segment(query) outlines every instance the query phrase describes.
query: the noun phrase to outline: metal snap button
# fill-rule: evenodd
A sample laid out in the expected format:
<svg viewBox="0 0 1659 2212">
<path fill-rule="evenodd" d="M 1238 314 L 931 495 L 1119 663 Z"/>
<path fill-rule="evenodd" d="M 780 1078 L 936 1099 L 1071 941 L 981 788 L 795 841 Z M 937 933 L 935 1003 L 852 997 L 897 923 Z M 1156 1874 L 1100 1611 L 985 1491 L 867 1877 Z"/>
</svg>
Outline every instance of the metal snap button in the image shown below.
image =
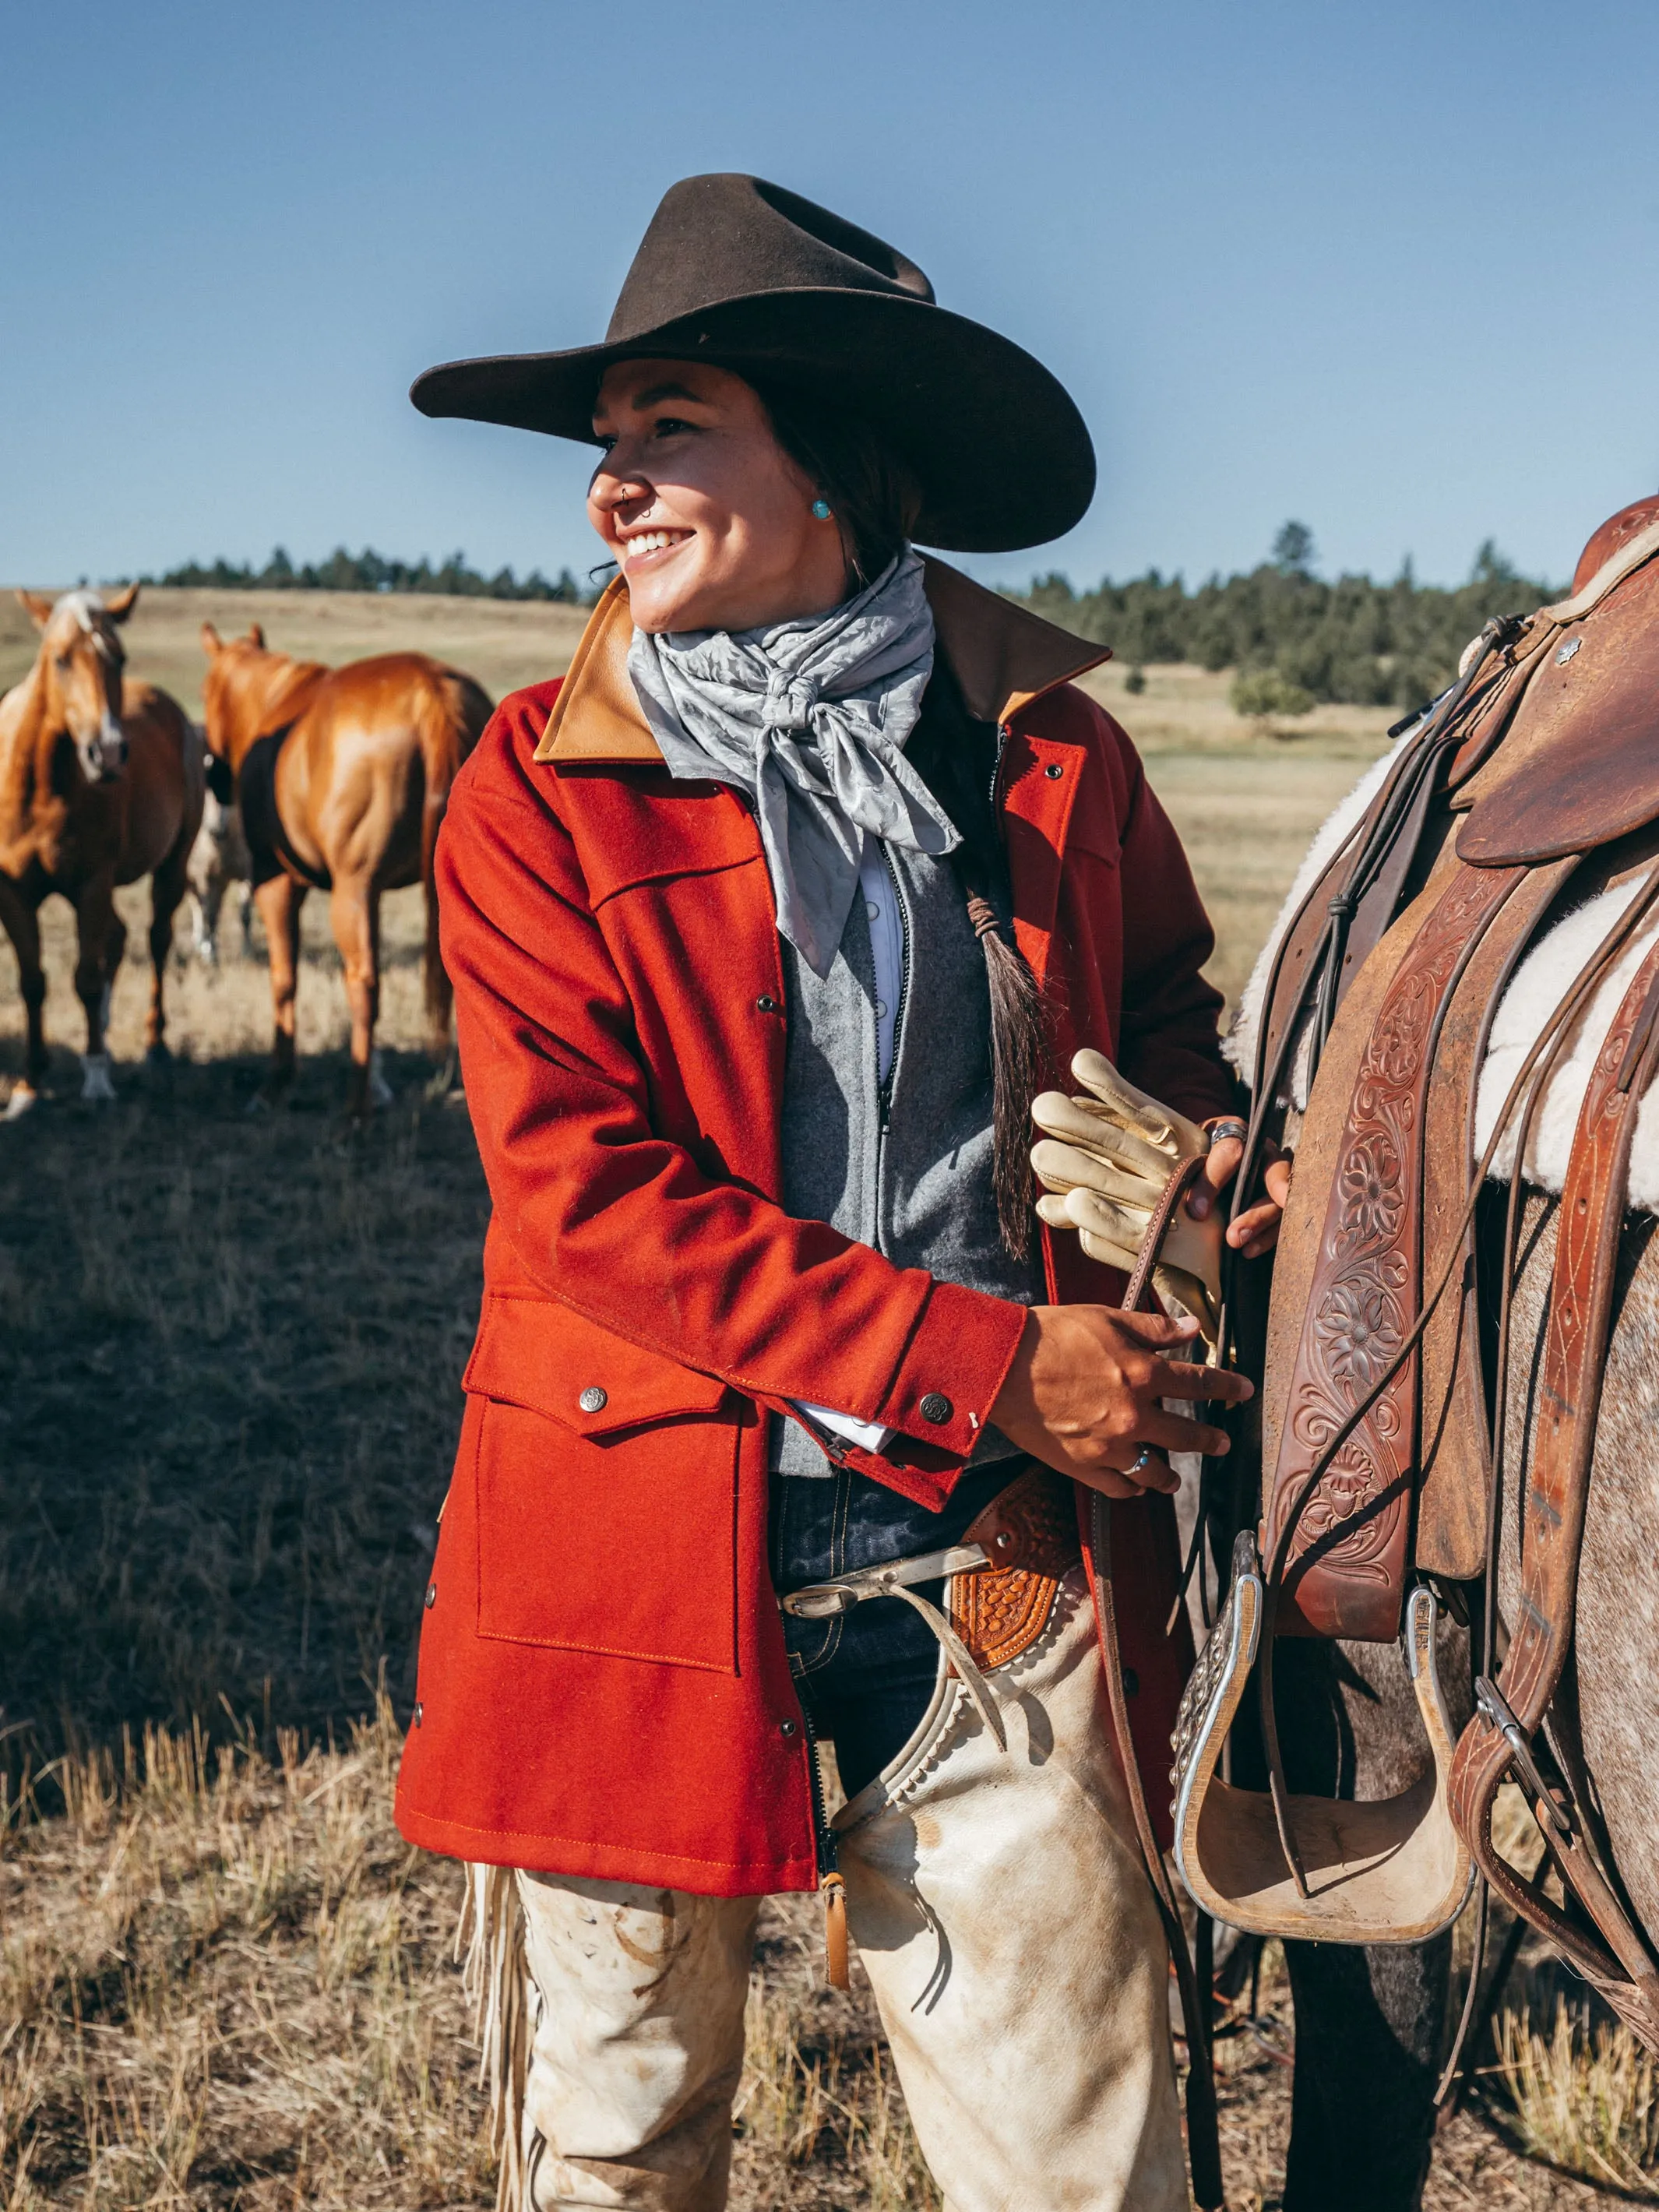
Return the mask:
<svg viewBox="0 0 1659 2212">
<path fill-rule="evenodd" d="M 781 1011 L 779 1001 L 770 994 L 763 994 L 756 1000 L 756 1009 L 763 1013 L 775 1013 Z"/>
<path fill-rule="evenodd" d="M 423 1725 L 423 1703 L 417 1702 L 414 1708 L 412 1718 L 414 1726 L 418 1729 Z"/>
<path fill-rule="evenodd" d="M 1064 773 L 1061 764 L 1051 763 L 1045 768 L 1044 774 L 1048 780 L 1059 780 Z"/>
<path fill-rule="evenodd" d="M 578 1401 L 580 1410 L 590 1414 L 596 1413 L 605 1409 L 608 1402 L 608 1394 L 604 1389 L 595 1385 L 586 1387 L 580 1392 Z"/>
<path fill-rule="evenodd" d="M 427 1608 L 431 1608 L 435 1603 L 437 1594 L 435 1582 L 429 1584 L 426 1592 L 424 1602 Z"/>
<path fill-rule="evenodd" d="M 793 1719 L 785 1719 L 780 1724 L 780 1734 L 786 1738 L 792 1738 L 798 1733 L 798 1723 Z"/>
<path fill-rule="evenodd" d="M 921 1399 L 919 1409 L 924 1418 L 931 1423 L 942 1424 L 951 1420 L 953 1412 L 951 1401 L 940 1392 L 928 1392 Z"/>
</svg>

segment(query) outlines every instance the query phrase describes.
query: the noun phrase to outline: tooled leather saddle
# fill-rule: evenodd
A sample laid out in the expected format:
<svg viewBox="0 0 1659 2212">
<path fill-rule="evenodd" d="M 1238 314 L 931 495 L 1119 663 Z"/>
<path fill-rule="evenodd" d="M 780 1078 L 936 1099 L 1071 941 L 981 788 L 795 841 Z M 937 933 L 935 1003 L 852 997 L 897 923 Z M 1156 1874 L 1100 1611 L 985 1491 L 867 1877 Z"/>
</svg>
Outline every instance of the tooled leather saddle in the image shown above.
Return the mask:
<svg viewBox="0 0 1659 2212">
<path fill-rule="evenodd" d="M 1279 943 L 1260 1037 L 1243 1193 L 1266 1138 L 1285 1115 L 1298 1057 L 1309 1078 L 1292 1190 L 1274 1270 L 1263 1396 L 1262 1524 L 1237 1538 L 1228 1600 L 1188 1686 L 1176 1741 L 1176 1857 L 1201 1908 L 1247 1929 L 1356 1942 L 1421 1941 L 1457 1916 L 1478 1871 L 1517 1912 L 1548 1934 L 1652 2048 L 1659 2049 L 1659 1984 L 1649 1942 L 1624 1910 L 1604 1836 L 1549 1748 L 1548 1716 L 1571 1650 L 1576 1581 L 1636 1111 L 1659 1058 L 1659 947 L 1642 963 L 1605 1042 L 1579 1115 L 1563 1195 L 1542 1376 L 1545 1405 L 1522 1506 L 1521 1603 L 1500 1670 L 1488 1630 L 1473 1722 L 1455 1741 L 1436 1671 L 1436 1626 L 1452 1586 L 1491 1575 L 1502 1471 L 1504 1337 L 1484 1315 L 1475 1243 L 1477 1197 L 1502 1135 L 1524 1157 L 1527 1124 L 1580 1013 L 1659 899 L 1659 500 L 1613 519 L 1586 550 L 1600 564 L 1576 595 L 1527 618 L 1489 623 Z M 1402 1642 L 1431 1758 L 1422 1779 L 1395 1798 L 1362 1805 L 1289 1794 L 1279 1758 L 1272 1695 L 1273 1643 L 1281 1634 Z M 1519 962 L 1568 893 L 1634 876 L 1639 884 L 1623 916 L 1549 1018 L 1512 1087 L 1484 1158 L 1474 1158 L 1475 1095 L 1494 1014 Z M 1501 1783 L 1516 1781 L 1534 1808 L 1565 1902 L 1517 1875 L 1492 1842 L 1492 1803 Z M 1224 1746 L 1254 1671 L 1272 1788 L 1237 1790 L 1221 1776 Z"/>
</svg>

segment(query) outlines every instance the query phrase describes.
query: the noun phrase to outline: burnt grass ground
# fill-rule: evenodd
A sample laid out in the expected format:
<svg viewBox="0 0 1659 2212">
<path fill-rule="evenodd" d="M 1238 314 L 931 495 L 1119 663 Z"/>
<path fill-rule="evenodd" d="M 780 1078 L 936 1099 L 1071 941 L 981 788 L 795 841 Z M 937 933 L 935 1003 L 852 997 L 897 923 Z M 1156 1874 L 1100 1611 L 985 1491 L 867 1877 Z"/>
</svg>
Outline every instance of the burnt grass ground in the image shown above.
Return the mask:
<svg viewBox="0 0 1659 2212">
<path fill-rule="evenodd" d="M 363 1132 L 344 1126 L 340 980 L 319 901 L 307 910 L 299 1086 L 283 1110 L 250 1115 L 269 1026 L 264 961 L 227 918 L 221 969 L 176 966 L 168 984 L 178 1058 L 165 1083 L 141 1066 L 139 930 L 113 1000 L 116 1108 L 81 1106 L 63 908 L 48 917 L 53 1074 L 43 1103 L 0 1138 L 0 2207 L 462 2208 L 494 2201 L 476 2056 L 450 1951 L 459 1871 L 402 1844 L 389 1806 L 435 1521 L 461 1417 L 459 1380 L 475 1321 L 488 1198 L 463 1098 L 433 1096 L 418 1036 L 418 902 L 388 904 L 384 1067 L 397 1102 Z M 818 1987 L 816 1912 L 789 1899 L 768 1908 L 739 2108 L 734 2203 L 746 2207 L 933 2206 L 865 1989 L 844 1998 Z M 1282 1976 L 1269 1955 L 1258 2008 L 1221 2046 L 1225 2149 L 1237 2208 L 1277 2204 L 1288 2127 L 1291 2027 Z M 1498 2094 L 1485 2117 L 1461 2116 L 1442 2140 L 1428 2203 L 1537 2207 L 1606 2201 L 1601 2191 L 1518 2156 Z M 1231 766 L 1216 741 L 1190 764 L 1164 763 L 1172 809 L 1189 774 L 1194 860 L 1220 868 L 1223 782 L 1258 809 L 1291 768 L 1258 752 Z M 1619 2102 L 1622 2140 L 1653 2106 L 1652 2082 L 1619 2061 L 1573 2094 Z M 21 1020 L 8 955 L 0 949 L 0 1101 L 21 1064 Z M 1310 825 L 1297 818 L 1282 834 L 1286 878 Z M 1232 940 L 1222 952 L 1230 984 L 1246 962 Z"/>
<path fill-rule="evenodd" d="M 465 1110 L 421 1101 L 424 1061 L 405 1072 L 392 1054 L 387 1073 L 416 1098 L 357 1135 L 337 1119 L 339 1063 L 312 1062 L 294 1107 L 253 1118 L 246 1110 L 262 1071 L 254 1063 L 179 1064 L 165 1092 L 126 1072 L 118 1111 L 48 1103 L 3 1133 L 4 1218 L 0 1232 L 0 1628 L 8 1764 L 44 1758 L 151 1719 L 179 1725 L 228 1707 L 267 1737 L 275 1722 L 314 1734 L 370 1703 L 382 1667 L 394 1698 L 410 1697 L 420 1595 L 459 1418 L 459 1377 L 476 1314 L 487 1194 Z"/>
</svg>

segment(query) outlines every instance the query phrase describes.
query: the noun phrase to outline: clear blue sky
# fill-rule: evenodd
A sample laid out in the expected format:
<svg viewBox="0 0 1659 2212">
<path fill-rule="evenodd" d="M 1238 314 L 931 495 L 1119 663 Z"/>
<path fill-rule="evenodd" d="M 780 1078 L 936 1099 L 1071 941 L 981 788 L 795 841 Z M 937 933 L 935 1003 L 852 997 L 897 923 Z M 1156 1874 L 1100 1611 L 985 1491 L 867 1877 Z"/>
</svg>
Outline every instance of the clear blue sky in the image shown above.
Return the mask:
<svg viewBox="0 0 1659 2212">
<path fill-rule="evenodd" d="M 598 338 L 637 237 L 667 183 L 699 169 L 752 169 L 825 201 L 910 252 L 947 303 L 1009 331 L 1054 368 L 1078 397 L 1101 453 L 1101 486 L 1086 521 L 1051 550 L 979 563 L 981 574 L 1205 572 L 1253 564 L 1287 515 L 1314 527 L 1322 566 L 1460 578 L 1486 534 L 1527 568 L 1560 578 L 1601 516 L 1659 483 L 1658 11 L 1650 4 L 1319 0 L 631 0 L 610 7 L 554 0 L 284 0 L 281 8 L 80 0 L 69 8 L 0 10 L 0 578 L 43 584 L 159 568 L 188 556 L 321 556 L 337 543 L 555 570 L 597 557 L 580 514 L 584 449 L 484 426 L 427 423 L 404 397 L 412 375 L 436 359 Z"/>
</svg>

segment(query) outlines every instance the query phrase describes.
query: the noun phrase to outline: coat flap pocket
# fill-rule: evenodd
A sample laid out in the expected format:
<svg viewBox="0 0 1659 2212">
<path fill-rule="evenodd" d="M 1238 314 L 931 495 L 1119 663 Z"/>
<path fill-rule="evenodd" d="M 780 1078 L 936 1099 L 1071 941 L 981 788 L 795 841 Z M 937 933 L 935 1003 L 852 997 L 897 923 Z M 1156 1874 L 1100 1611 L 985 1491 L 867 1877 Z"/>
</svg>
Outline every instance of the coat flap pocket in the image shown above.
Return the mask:
<svg viewBox="0 0 1659 2212">
<path fill-rule="evenodd" d="M 714 1413 L 726 1394 L 723 1382 L 631 1343 L 555 1301 L 489 1293 L 485 1298 L 479 1331 L 462 1383 L 467 1391 L 541 1413 L 581 1435 L 597 1437 L 677 1416 Z"/>
</svg>

